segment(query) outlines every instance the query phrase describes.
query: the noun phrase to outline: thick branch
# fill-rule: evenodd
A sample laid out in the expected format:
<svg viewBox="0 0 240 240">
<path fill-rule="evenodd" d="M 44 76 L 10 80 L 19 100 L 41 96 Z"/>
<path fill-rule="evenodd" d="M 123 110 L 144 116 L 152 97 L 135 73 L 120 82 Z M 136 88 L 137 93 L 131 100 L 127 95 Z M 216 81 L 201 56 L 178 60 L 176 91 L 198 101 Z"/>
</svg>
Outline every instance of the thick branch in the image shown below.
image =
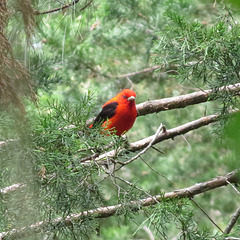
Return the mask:
<svg viewBox="0 0 240 240">
<path fill-rule="evenodd" d="M 221 93 L 228 92 L 235 95 L 239 95 L 240 93 L 240 83 L 237 83 L 237 84 L 225 86 L 220 88 L 216 90 L 207 90 L 195 92 L 189 94 L 173 97 L 154 100 L 147 101 L 136 105 L 138 113 L 138 116 L 142 116 L 145 115 L 159 112 L 169 110 L 180 108 L 184 108 L 188 106 L 215 100 L 216 98 L 216 92 Z M 86 125 L 88 126 L 92 124 L 94 120 L 94 118 L 92 118 L 87 121 Z"/>
<path fill-rule="evenodd" d="M 184 134 L 188 132 L 199 128 L 203 126 L 205 126 L 218 120 L 219 116 L 220 115 L 210 115 L 198 119 L 194 121 L 178 126 L 178 127 L 163 131 L 163 132 L 156 137 L 155 133 L 154 135 L 153 135 L 138 141 L 129 144 L 129 146 L 128 151 L 133 152 L 140 150 L 141 150 L 147 147 L 154 138 L 152 145 L 156 144 L 167 139 L 172 139 L 177 136 Z M 116 150 L 115 149 L 110 151 L 99 156 L 96 160 L 98 161 L 106 158 L 110 158 L 115 156 L 118 151 L 119 154 L 119 150 L 120 149 Z"/>
<path fill-rule="evenodd" d="M 187 123 L 171 129 L 165 131 L 160 134 L 156 139 L 153 144 L 153 145 L 167 139 L 172 139 L 177 136 L 184 134 L 188 132 L 199 128 L 203 126 L 209 125 L 211 123 L 215 122 L 219 119 L 219 115 L 209 115 Z M 145 148 L 147 146 L 154 136 L 154 135 L 138 141 L 130 144 L 130 150 L 133 151 L 137 151 L 137 150 Z"/>
<path fill-rule="evenodd" d="M 240 93 L 240 83 L 237 83 L 237 84 L 225 86 L 220 88 L 216 90 L 207 90 L 195 92 L 188 94 L 175 97 L 166 98 L 157 100 L 152 100 L 141 103 L 137 105 L 138 115 L 138 116 L 142 116 L 148 114 L 179 108 L 185 108 L 186 106 L 193 105 L 205 102 L 215 100 L 216 98 L 215 92 L 216 94 L 216 92 L 220 93 L 229 92 L 229 93 L 239 95 Z"/>
<path fill-rule="evenodd" d="M 80 213 L 72 214 L 64 218 L 60 217 L 55 219 L 51 221 L 44 221 L 38 222 L 29 226 L 18 229 L 13 229 L 7 232 L 0 233 L 0 239 L 4 240 L 9 238 L 14 239 L 18 239 L 38 233 L 45 229 L 45 228 L 51 224 L 51 226 L 68 226 L 78 222 L 83 221 L 83 218 L 103 218 L 110 217 L 116 214 L 121 214 L 120 210 L 126 206 L 122 204 L 114 205 L 113 206 L 101 207 L 94 209 L 85 211 Z M 183 189 L 179 189 L 172 192 L 167 193 L 163 195 L 158 195 L 150 197 L 129 202 L 128 206 L 134 211 L 139 211 L 143 207 L 151 206 L 156 204 L 160 202 L 164 199 L 183 198 L 191 198 L 197 195 L 220 187 L 228 185 L 230 183 L 239 183 L 239 170 L 234 170 L 236 171 L 231 172 L 224 176 L 217 177 L 208 181 L 196 184 L 192 186 Z"/>
<path fill-rule="evenodd" d="M 72 3 L 66 4 L 61 7 L 57 8 L 56 8 L 49 10 L 43 12 L 35 11 L 35 15 L 40 15 L 47 14 L 63 10 L 75 5 L 76 4 L 80 1 L 79 0 L 76 0 L 72 1 Z M 94 0 L 90 0 L 86 5 L 79 10 L 80 11 L 82 11 L 90 5 L 93 1 Z"/>
</svg>

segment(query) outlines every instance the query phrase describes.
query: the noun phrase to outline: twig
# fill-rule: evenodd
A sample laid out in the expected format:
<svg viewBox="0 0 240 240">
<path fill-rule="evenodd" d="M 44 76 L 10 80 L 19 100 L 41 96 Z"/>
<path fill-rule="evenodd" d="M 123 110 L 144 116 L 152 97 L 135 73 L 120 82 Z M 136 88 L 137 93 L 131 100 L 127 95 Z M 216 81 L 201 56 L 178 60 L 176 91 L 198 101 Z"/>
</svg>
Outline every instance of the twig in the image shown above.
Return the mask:
<svg viewBox="0 0 240 240">
<path fill-rule="evenodd" d="M 160 173 L 155 169 L 153 168 L 140 156 L 141 160 L 153 171 L 157 173 L 158 175 L 162 177 L 168 181 L 174 186 L 175 185 L 174 182 L 173 182 L 164 175 Z"/>
<path fill-rule="evenodd" d="M 151 148 L 152 148 L 156 151 L 162 154 L 166 154 L 161 150 L 160 150 L 154 146 L 151 146 Z"/>
<path fill-rule="evenodd" d="M 130 88 L 133 88 L 134 86 L 133 82 L 132 81 L 129 77 L 126 77 L 126 78 L 130 85 Z"/>
<path fill-rule="evenodd" d="M 191 200 L 204 214 L 213 224 L 214 225 L 223 233 L 225 233 L 223 231 L 214 221 L 207 213 L 194 199 L 191 199 Z"/>
<path fill-rule="evenodd" d="M 147 151 L 153 144 L 161 132 L 163 132 L 163 128 L 164 130 L 165 128 L 161 123 L 160 125 L 152 139 L 147 146 L 148 147 L 146 147 L 140 152 L 136 155 L 130 159 L 126 161 L 121 163 L 122 165 L 117 169 L 116 170 L 116 171 L 123 167 L 123 166 L 128 164 L 136 160 L 137 159 Z"/>
<path fill-rule="evenodd" d="M 130 73 L 117 76 L 114 77 L 116 78 L 121 78 L 130 77 L 140 74 L 153 71 L 162 67 L 163 66 L 158 65 L 156 66 L 144 69 L 140 71 Z"/>
<path fill-rule="evenodd" d="M 35 15 L 40 15 L 47 14 L 63 10 L 72 6 L 73 6 L 79 2 L 81 0 L 76 0 L 72 1 L 72 3 L 66 4 L 61 7 L 57 8 L 56 8 L 49 10 L 43 12 L 35 11 Z M 94 0 L 90 0 L 86 5 L 79 10 L 80 11 L 82 11 L 90 5 L 93 1 Z"/>
<path fill-rule="evenodd" d="M 142 229 L 143 229 L 147 234 L 150 240 L 154 240 L 155 239 L 153 234 L 151 230 L 145 225 L 145 227 L 144 225 Z"/>
<path fill-rule="evenodd" d="M 229 183 L 235 191 L 239 194 L 240 194 L 240 192 L 238 190 L 233 184 Z"/>
<path fill-rule="evenodd" d="M 240 238 L 234 237 L 228 237 L 224 238 L 224 240 L 240 240 Z"/>
<path fill-rule="evenodd" d="M 28 226 L 17 229 L 13 229 L 9 231 L 0 233 L 0 239 L 18 239 L 32 235 L 40 232 L 47 228 L 51 223 L 51 226 L 59 226 L 63 227 L 68 226 L 83 220 L 84 217 L 91 218 L 105 218 L 110 217 L 117 213 L 121 215 L 121 209 L 126 206 L 123 204 L 119 204 L 117 205 L 102 207 L 70 215 L 66 217 L 59 217 L 50 221 L 45 220 Z M 141 207 L 146 207 L 154 205 L 160 202 L 164 199 L 183 198 L 191 198 L 196 195 L 218 188 L 224 186 L 228 185 L 228 182 L 233 183 L 239 182 L 239 179 L 237 177 L 237 173 L 239 173 L 239 169 L 229 173 L 225 176 L 221 176 L 201 183 L 196 184 L 187 188 L 175 190 L 175 191 L 164 194 L 153 196 L 158 202 L 155 201 L 152 197 L 131 201 L 127 205 L 136 211 L 140 211 Z"/>
<path fill-rule="evenodd" d="M 158 203 L 158 200 L 154 197 L 156 196 L 153 196 L 147 192 L 142 189 L 138 187 L 132 183 L 120 177 L 116 176 L 114 176 L 115 178 L 134 188 L 142 192 L 153 199 L 155 201 Z"/>
<path fill-rule="evenodd" d="M 225 234 L 229 234 L 232 229 L 236 223 L 238 218 L 239 218 L 240 214 L 240 208 L 238 208 L 234 213 L 229 222 L 225 230 L 224 231 Z"/>
<path fill-rule="evenodd" d="M 118 197 L 120 197 L 120 190 L 121 190 L 126 194 L 128 194 L 127 191 L 120 186 L 116 183 L 116 178 L 118 178 L 114 175 L 114 171 L 112 172 L 108 171 L 108 169 L 105 169 L 103 165 L 103 169 L 104 171 L 108 176 L 109 178 L 110 176 L 111 180 L 116 187 L 117 187 L 118 191 Z"/>
<path fill-rule="evenodd" d="M 191 149 L 191 145 L 190 144 L 184 135 L 181 135 L 184 140 L 187 144 L 190 149 Z"/>
</svg>

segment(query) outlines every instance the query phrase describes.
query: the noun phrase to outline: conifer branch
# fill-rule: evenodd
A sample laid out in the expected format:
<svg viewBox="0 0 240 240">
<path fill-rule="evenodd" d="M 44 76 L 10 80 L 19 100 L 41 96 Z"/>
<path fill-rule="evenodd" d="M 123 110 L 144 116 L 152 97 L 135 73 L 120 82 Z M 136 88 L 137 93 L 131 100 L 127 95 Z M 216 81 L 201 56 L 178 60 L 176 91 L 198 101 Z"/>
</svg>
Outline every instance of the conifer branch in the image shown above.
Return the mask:
<svg viewBox="0 0 240 240">
<path fill-rule="evenodd" d="M 81 0 L 75 0 L 73 1 L 71 2 L 73 3 L 66 4 L 61 7 L 48 10 L 43 12 L 35 11 L 35 15 L 40 15 L 47 14 L 59 11 L 61 11 L 75 5 L 76 4 Z M 94 0 L 90 0 L 86 5 L 79 10 L 80 11 L 82 11 L 88 7 L 93 1 Z"/>
<path fill-rule="evenodd" d="M 212 90 L 205 90 L 175 97 L 168 98 L 157 100 L 148 101 L 137 105 L 138 113 L 139 116 L 150 114 L 155 112 L 167 110 L 189 106 L 190 105 L 212 100 L 215 99 L 210 95 L 215 92 Z M 185 124 L 175 128 L 166 131 L 159 135 L 157 139 L 154 141 L 153 145 L 162 141 L 173 138 L 176 136 L 181 135 L 188 132 L 201 127 L 205 126 L 218 120 L 219 115 L 209 115 L 211 116 L 206 116 L 194 121 Z M 155 135 L 151 136 L 130 144 L 128 150 L 132 152 L 146 148 L 149 144 Z M 218 89 L 218 92 L 222 92 L 227 91 L 233 94 L 238 95 L 240 91 L 240 83 L 226 86 Z M 116 150 L 112 150 L 102 155 L 99 153 L 93 156 L 84 158 L 84 161 L 88 162 L 88 160 L 98 157 L 97 160 L 101 160 L 107 157 L 114 157 L 116 153 Z M 6 145 L 7 141 L 0 141 L 0 148 Z M 87 124 L 93 121 L 91 118 Z"/>
<path fill-rule="evenodd" d="M 210 124 L 219 120 L 219 115 L 215 114 L 217 115 L 212 115 L 206 116 L 179 126 L 168 130 L 166 129 L 156 136 L 156 134 L 153 135 L 135 142 L 134 143 L 130 143 L 127 149 L 129 152 L 133 152 L 147 148 L 150 144 L 151 142 L 151 146 L 168 139 L 172 139 L 175 137 L 186 133 L 199 128 Z M 113 158 L 122 151 L 120 150 L 115 150 L 115 149 L 101 155 L 94 160 L 97 161 L 103 160 L 109 158 Z M 122 165 L 126 165 L 123 161 Z M 135 161 L 138 158 L 134 158 Z M 133 161 L 129 161 L 128 163 L 132 162 Z M 89 162 L 86 161 L 85 163 Z"/>
<path fill-rule="evenodd" d="M 196 120 L 179 126 L 168 130 L 164 129 L 160 134 L 156 134 L 135 142 L 134 143 L 130 143 L 128 147 L 128 151 L 133 152 L 147 148 L 148 148 L 149 144 L 150 146 L 168 139 L 172 139 L 177 136 L 207 125 L 214 122 L 218 120 L 219 116 L 220 115 L 209 115 L 211 116 L 206 116 Z M 120 149 L 116 150 L 115 149 L 101 155 L 98 152 L 96 155 L 92 155 L 88 157 L 81 159 L 82 164 L 87 164 L 95 158 L 94 162 L 95 161 L 103 161 L 104 163 L 104 159 L 109 158 L 113 158 L 118 152 L 119 154 L 119 150 Z M 8 188 L 9 188 L 8 192 L 14 191 L 18 189 L 18 187 L 11 188 L 11 186 L 7 187 Z M 132 160 L 125 164 L 124 162 L 120 164 L 122 165 L 126 165 L 131 162 L 136 160 L 138 158 L 134 158 L 134 160 Z M 0 192 L 4 194 L 5 193 L 4 189 L 0 189 Z M 22 188 L 22 184 L 19 183 L 19 187 L 21 186 Z M 120 163 L 119 161 L 115 163 Z"/>
<path fill-rule="evenodd" d="M 121 209 L 128 207 L 133 211 L 140 211 L 144 207 L 152 206 L 153 205 L 158 204 L 164 199 L 188 198 L 192 198 L 196 195 L 228 185 L 230 181 L 230 183 L 239 183 L 239 169 L 231 172 L 224 176 L 220 176 L 204 182 L 195 184 L 195 185 L 186 188 L 175 190 L 175 191 L 146 198 L 130 201 L 126 207 L 124 204 L 119 204 L 110 206 L 102 207 L 78 213 L 72 214 L 64 218 L 60 217 L 50 221 L 45 220 L 28 226 L 17 229 L 13 229 L 9 231 L 0 233 L 0 240 L 11 239 L 18 239 L 29 236 L 39 233 L 43 230 L 50 225 L 53 226 L 58 226 L 65 227 L 70 226 L 75 223 L 80 223 L 78 222 L 84 221 L 84 218 L 92 219 L 97 218 L 105 218 L 110 217 L 116 214 L 121 214 Z"/>
</svg>

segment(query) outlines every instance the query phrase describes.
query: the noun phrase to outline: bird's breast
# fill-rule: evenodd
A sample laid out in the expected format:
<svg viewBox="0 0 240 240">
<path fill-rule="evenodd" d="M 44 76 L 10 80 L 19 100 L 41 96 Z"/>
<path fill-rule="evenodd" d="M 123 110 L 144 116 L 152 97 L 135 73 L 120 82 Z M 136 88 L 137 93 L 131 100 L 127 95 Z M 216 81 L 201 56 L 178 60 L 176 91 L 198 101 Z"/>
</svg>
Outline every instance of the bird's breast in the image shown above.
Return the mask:
<svg viewBox="0 0 240 240">
<path fill-rule="evenodd" d="M 121 135 L 125 132 L 127 132 L 133 125 L 137 116 L 137 112 L 136 107 L 134 102 L 129 102 L 134 104 L 117 105 L 119 106 L 116 109 L 116 111 L 113 117 L 109 119 L 107 125 L 107 129 L 112 129 L 113 127 L 116 131 L 116 134 L 120 136 Z"/>
</svg>

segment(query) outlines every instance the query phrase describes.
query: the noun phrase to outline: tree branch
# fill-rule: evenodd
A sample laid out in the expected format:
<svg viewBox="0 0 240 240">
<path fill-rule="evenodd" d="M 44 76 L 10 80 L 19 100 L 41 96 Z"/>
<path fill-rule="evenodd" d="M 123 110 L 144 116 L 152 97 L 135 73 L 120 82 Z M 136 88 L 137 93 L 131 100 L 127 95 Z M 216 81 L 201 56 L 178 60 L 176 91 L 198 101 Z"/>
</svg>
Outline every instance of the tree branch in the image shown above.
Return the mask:
<svg viewBox="0 0 240 240">
<path fill-rule="evenodd" d="M 225 230 L 224 231 L 225 234 L 229 234 L 232 229 L 236 223 L 238 218 L 239 218 L 240 214 L 240 208 L 238 208 L 233 215 L 228 224 Z"/>
<path fill-rule="evenodd" d="M 193 121 L 179 126 L 171 129 L 162 131 L 160 135 L 159 133 L 157 137 L 156 134 L 135 142 L 134 143 L 130 143 L 127 149 L 128 151 L 133 152 L 140 150 L 141 150 L 148 147 L 150 143 L 153 145 L 163 141 L 167 139 L 172 139 L 177 136 L 180 135 L 184 134 L 188 132 L 217 121 L 219 119 L 219 115 L 210 115 L 198 119 Z M 95 161 L 99 161 L 108 158 L 113 158 L 117 153 L 119 154 L 120 153 L 119 149 L 115 150 L 115 149 L 101 155 L 97 158 L 96 157 Z M 90 161 L 86 161 L 86 163 L 88 162 Z"/>
<path fill-rule="evenodd" d="M 175 97 L 168 98 L 157 100 L 153 100 L 142 103 L 137 105 L 138 116 L 140 116 L 156 112 L 185 107 L 189 105 L 196 104 L 212 100 L 215 98 L 209 96 L 215 92 L 212 90 L 204 90 L 206 91 L 201 91 Z M 155 144 L 170 138 L 174 138 L 176 136 L 186 133 L 190 131 L 217 121 L 219 116 L 217 115 L 210 115 L 188 123 L 172 129 L 168 130 L 160 135 L 159 136 L 154 143 Z M 154 135 L 149 137 L 130 144 L 129 149 L 132 152 L 146 148 L 154 137 Z M 240 83 L 219 88 L 219 92 L 227 91 L 234 94 L 239 94 L 240 88 Z M 116 153 L 115 149 L 111 151 L 102 155 L 98 158 L 99 160 L 108 157 L 114 157 Z M 0 141 L 0 148 L 6 145 L 7 141 Z M 90 119 L 87 124 L 88 124 L 94 120 Z M 95 157 L 95 156 L 91 156 L 90 160 Z M 86 161 L 90 158 L 86 158 L 85 161 Z M 99 155 L 96 153 L 96 157 Z"/>
<path fill-rule="evenodd" d="M 71 2 L 73 3 L 66 4 L 59 8 L 57 8 L 49 10 L 43 12 L 35 11 L 35 15 L 40 15 L 47 14 L 63 10 L 75 5 L 76 4 L 81 0 L 75 0 L 73 1 Z M 82 11 L 90 5 L 93 1 L 94 0 L 90 0 L 86 5 L 79 10 L 80 11 Z"/>
<path fill-rule="evenodd" d="M 212 223 L 213 225 L 219 229 L 221 233 L 225 233 L 223 231 L 215 222 L 207 213 L 194 199 L 191 199 L 191 200 L 203 213 Z"/>
<path fill-rule="evenodd" d="M 199 91 L 184 95 L 182 95 L 174 97 L 159 99 L 147 101 L 136 105 L 138 116 L 143 116 L 148 114 L 157 113 L 163 111 L 181 108 L 184 108 L 188 106 L 215 100 L 217 97 L 216 98 L 216 93 L 224 93 L 228 92 L 235 95 L 240 95 L 240 83 L 235 83 L 237 84 L 225 86 L 218 89 L 213 90 L 209 89 L 210 90 Z M 92 119 L 87 120 L 86 125 L 89 126 L 93 123 L 94 119 L 95 118 L 90 118 Z"/>
<path fill-rule="evenodd" d="M 144 69 L 140 71 L 130 73 L 126 74 L 118 75 L 120 76 L 116 76 L 113 78 L 119 78 L 130 77 L 140 74 L 148 72 L 151 72 L 157 69 L 162 68 L 162 66 L 158 65 L 156 66 Z"/>
<path fill-rule="evenodd" d="M 41 232 L 45 228 L 51 224 L 51 226 L 62 226 L 66 227 L 78 222 L 83 221 L 83 218 L 91 218 L 89 219 L 98 218 L 105 218 L 110 217 L 116 214 L 121 214 L 120 210 L 126 206 L 123 204 L 119 204 L 117 205 L 102 207 L 70 215 L 64 218 L 60 217 L 50 221 L 44 221 L 38 222 L 29 226 L 24 227 L 17 229 L 13 229 L 9 231 L 0 233 L 0 239 L 2 240 L 10 238 L 13 239 L 18 239 L 32 235 Z M 192 186 L 182 189 L 175 190 L 175 191 L 150 197 L 129 202 L 128 205 L 133 211 L 139 211 L 142 207 L 146 207 L 154 205 L 160 202 L 164 199 L 183 198 L 192 198 L 196 195 L 218 188 L 224 186 L 228 185 L 228 182 L 233 183 L 239 183 L 239 169 L 231 172 L 224 176 L 220 176 L 207 181 L 206 182 L 198 183 Z"/>
<path fill-rule="evenodd" d="M 149 143 L 146 148 L 145 148 L 135 156 L 128 160 L 124 162 L 121 162 L 122 166 L 120 167 L 119 168 L 119 169 L 123 166 L 128 164 L 134 161 L 147 151 L 154 143 L 160 134 L 161 133 L 166 131 L 165 125 L 164 127 L 161 123 L 158 129 L 154 135 L 152 139 Z"/>
<path fill-rule="evenodd" d="M 10 186 L 0 189 L 0 194 L 6 194 L 14 191 L 21 188 L 26 186 L 26 185 L 21 183 L 17 183 L 15 184 L 14 184 Z"/>
<path fill-rule="evenodd" d="M 151 142 L 151 146 L 167 139 L 172 139 L 177 136 L 207 125 L 214 122 L 218 120 L 219 116 L 220 115 L 209 115 L 211 116 L 206 116 L 196 120 L 174 128 L 167 130 L 162 131 L 161 134 L 155 134 L 151 136 L 135 142 L 134 143 L 130 143 L 127 150 L 133 152 L 147 148 L 150 144 Z M 116 155 L 117 151 L 119 154 L 119 150 L 120 149 L 116 150 L 115 149 L 110 151 L 99 156 L 99 154 L 93 155 L 84 158 L 82 164 L 87 164 L 95 158 L 94 162 L 95 161 L 100 161 L 105 159 L 106 158 L 112 158 Z M 21 187 L 24 185 L 19 183 L 19 184 L 15 184 L 6 188 L 7 189 L 9 188 L 8 192 L 17 190 L 20 186 Z M 4 194 L 5 190 L 0 188 L 0 192 Z M 11 187 L 16 185 L 20 185 L 17 188 L 17 186 L 13 188 Z M 129 163 L 137 159 L 131 160 Z M 122 165 L 127 165 L 123 163 Z"/>
<path fill-rule="evenodd" d="M 220 88 L 216 90 L 207 90 L 195 92 L 188 94 L 175 97 L 166 98 L 157 100 L 152 100 L 141 103 L 137 105 L 138 116 L 142 116 L 148 114 L 155 113 L 168 110 L 180 108 L 184 108 L 187 106 L 193 105 L 209 101 L 215 100 L 216 98 L 216 92 L 221 93 L 228 92 L 232 94 L 239 95 L 240 93 L 240 83 L 237 83 L 237 84 L 225 86 Z"/>
</svg>

